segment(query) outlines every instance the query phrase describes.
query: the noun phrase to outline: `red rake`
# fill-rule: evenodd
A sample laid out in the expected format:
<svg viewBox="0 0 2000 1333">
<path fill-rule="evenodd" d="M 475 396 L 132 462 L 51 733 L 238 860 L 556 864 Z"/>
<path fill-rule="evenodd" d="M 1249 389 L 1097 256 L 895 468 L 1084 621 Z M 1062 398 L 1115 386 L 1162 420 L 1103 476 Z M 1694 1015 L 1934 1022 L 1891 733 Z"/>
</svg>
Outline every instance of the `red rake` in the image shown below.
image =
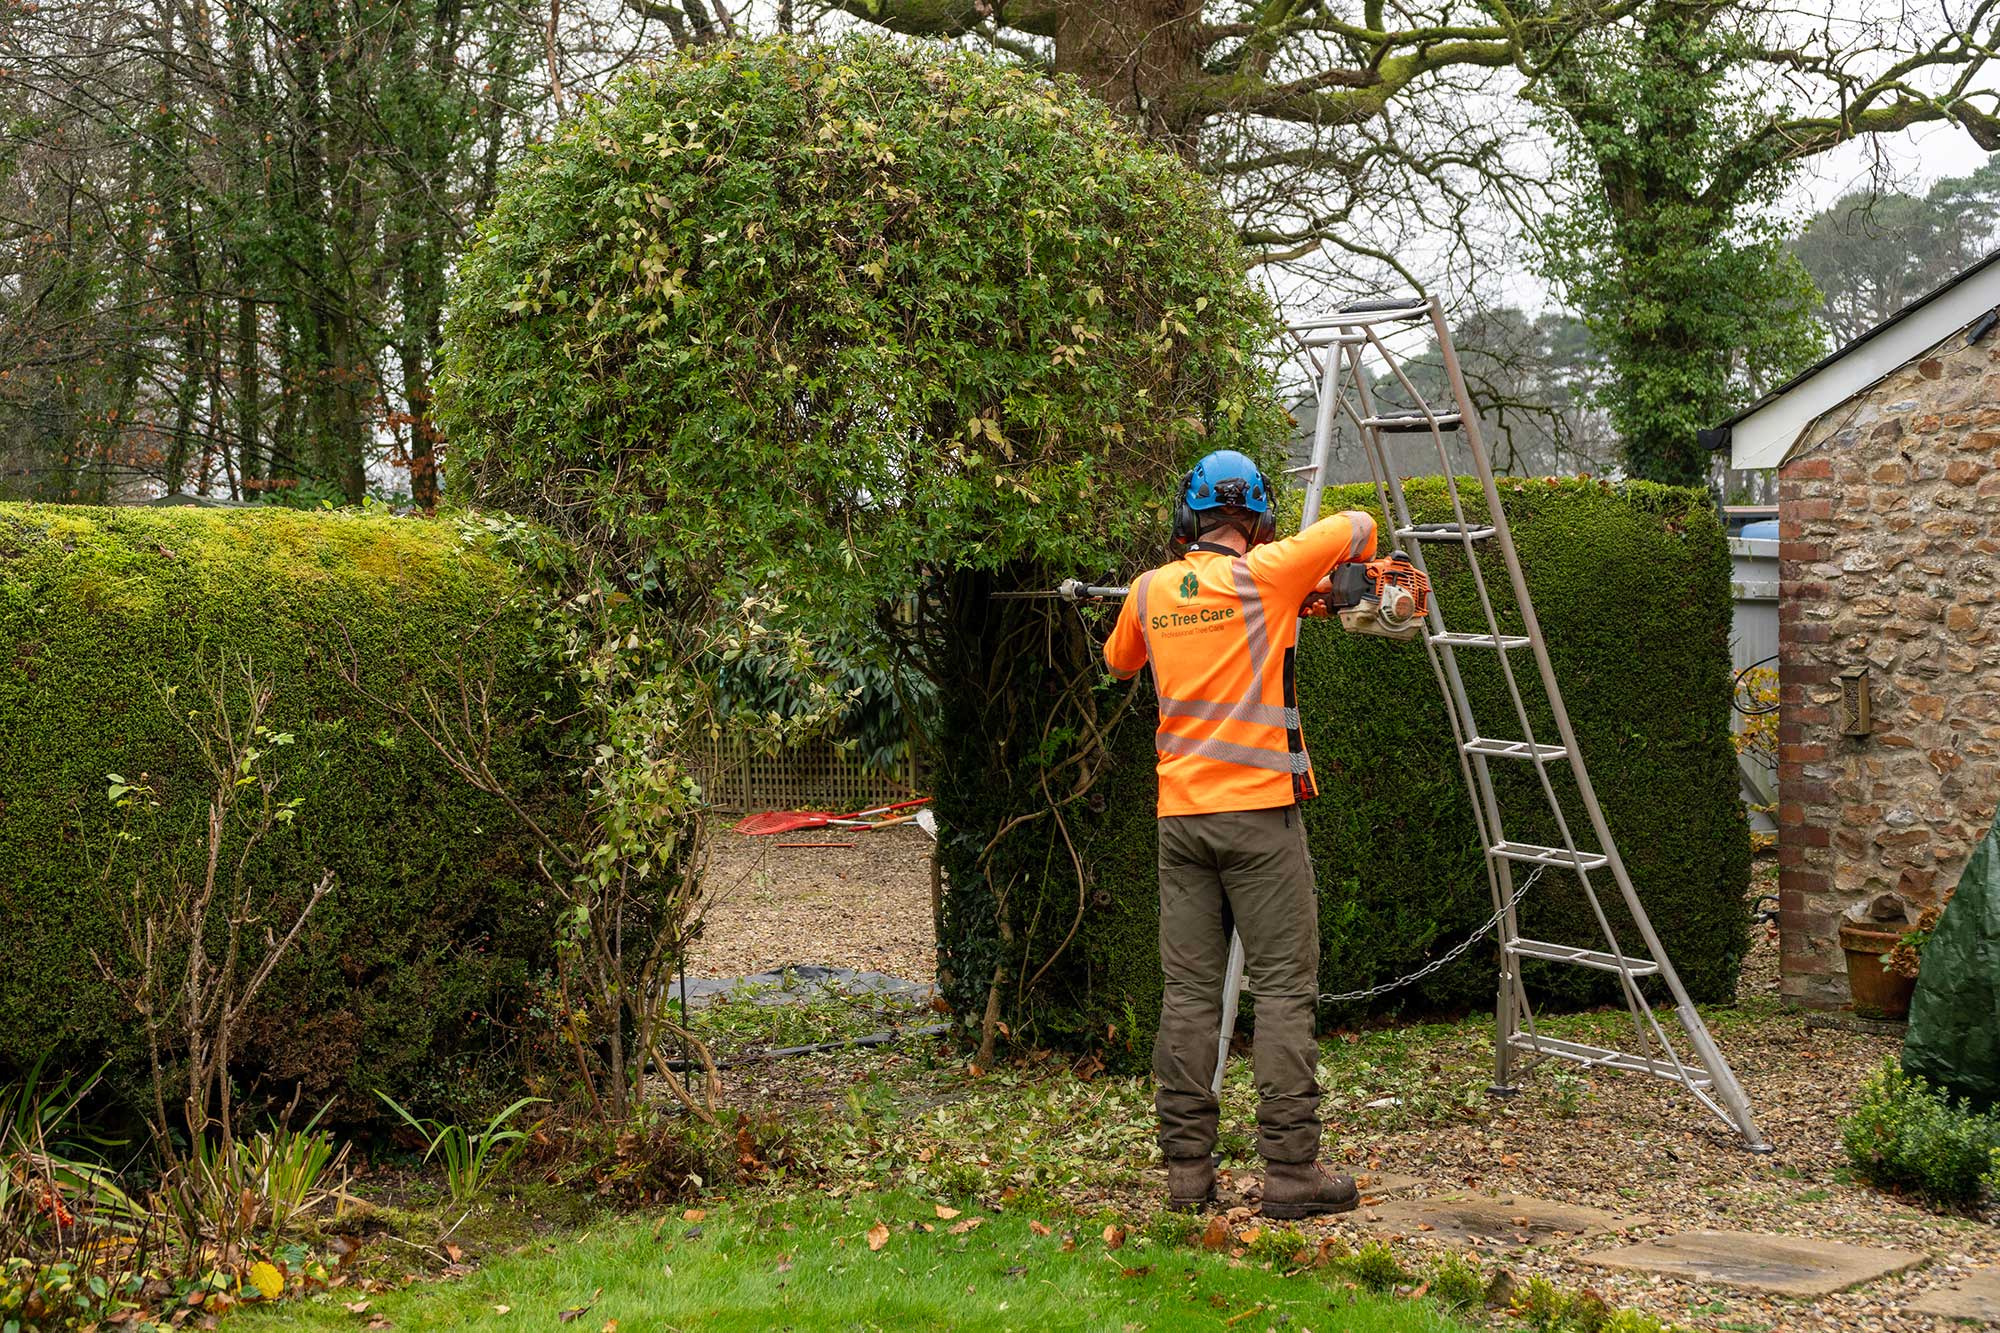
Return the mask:
<svg viewBox="0 0 2000 1333">
<path fill-rule="evenodd" d="M 867 828 L 877 826 L 869 817 L 926 805 L 930 798 L 920 799 L 843 814 L 807 811 L 770 812 L 749 815 L 733 827 L 738 834 L 758 836 L 834 826 Z"/>
</svg>

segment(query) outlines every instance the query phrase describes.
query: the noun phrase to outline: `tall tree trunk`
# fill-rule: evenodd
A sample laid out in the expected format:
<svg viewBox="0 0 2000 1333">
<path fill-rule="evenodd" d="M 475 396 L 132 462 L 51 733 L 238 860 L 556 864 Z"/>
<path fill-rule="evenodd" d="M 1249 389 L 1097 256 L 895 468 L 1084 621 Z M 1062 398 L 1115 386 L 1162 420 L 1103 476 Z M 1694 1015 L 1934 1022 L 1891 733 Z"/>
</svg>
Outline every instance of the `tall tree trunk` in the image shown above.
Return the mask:
<svg viewBox="0 0 2000 1333">
<path fill-rule="evenodd" d="M 1056 73 L 1073 75 L 1089 90 L 1141 124 L 1148 136 L 1191 158 L 1197 145 L 1201 117 L 1177 105 L 1174 93 L 1201 75 L 1201 5 L 1198 0 L 1101 0 L 1097 3 L 1063 5 L 1055 40 Z"/>
</svg>

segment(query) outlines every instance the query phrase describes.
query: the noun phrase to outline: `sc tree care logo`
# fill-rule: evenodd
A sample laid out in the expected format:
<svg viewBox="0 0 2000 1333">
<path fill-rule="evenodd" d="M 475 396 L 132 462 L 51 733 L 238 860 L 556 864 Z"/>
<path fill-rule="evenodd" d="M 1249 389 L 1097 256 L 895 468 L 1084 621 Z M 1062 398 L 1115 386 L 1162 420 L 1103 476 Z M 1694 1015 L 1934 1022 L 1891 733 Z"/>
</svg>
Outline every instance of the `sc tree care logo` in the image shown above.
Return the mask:
<svg viewBox="0 0 2000 1333">
<path fill-rule="evenodd" d="M 1179 585 L 1179 597 L 1184 601 L 1194 596 L 1199 589 L 1199 581 L 1196 574 L 1191 571 L 1185 574 Z"/>
</svg>

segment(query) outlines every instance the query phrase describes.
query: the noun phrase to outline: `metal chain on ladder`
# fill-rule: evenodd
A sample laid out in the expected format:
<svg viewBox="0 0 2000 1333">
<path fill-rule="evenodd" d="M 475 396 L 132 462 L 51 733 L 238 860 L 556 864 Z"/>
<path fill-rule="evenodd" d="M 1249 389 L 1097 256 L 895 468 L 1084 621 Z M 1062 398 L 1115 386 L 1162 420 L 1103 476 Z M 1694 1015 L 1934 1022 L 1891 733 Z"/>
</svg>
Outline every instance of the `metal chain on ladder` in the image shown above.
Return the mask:
<svg viewBox="0 0 2000 1333">
<path fill-rule="evenodd" d="M 1317 997 L 1321 1004 L 1367 1000 L 1419 982 L 1460 958 L 1474 945 L 1487 936 L 1524 897 L 1544 872 L 1546 866 L 1538 866 L 1515 891 L 1509 900 L 1469 937 L 1413 973 L 1361 990 L 1342 993 L 1322 993 Z"/>
</svg>

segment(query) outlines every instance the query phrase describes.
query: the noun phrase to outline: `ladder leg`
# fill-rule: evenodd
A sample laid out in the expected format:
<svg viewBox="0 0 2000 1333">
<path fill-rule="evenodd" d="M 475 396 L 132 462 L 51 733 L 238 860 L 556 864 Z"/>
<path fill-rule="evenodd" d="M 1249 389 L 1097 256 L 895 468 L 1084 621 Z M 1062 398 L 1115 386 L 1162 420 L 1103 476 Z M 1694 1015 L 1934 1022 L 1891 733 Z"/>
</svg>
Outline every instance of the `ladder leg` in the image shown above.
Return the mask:
<svg viewBox="0 0 2000 1333">
<path fill-rule="evenodd" d="M 1581 802 L 1631 917 L 1673 999 L 1676 1014 L 1729 1119 L 1753 1150 L 1769 1151 L 1744 1092 L 1688 996 L 1633 887 L 1601 809 L 1569 719 L 1511 537 L 1491 467 L 1484 450 L 1477 415 L 1452 346 L 1441 306 L 1433 299 L 1430 317 L 1450 387 L 1460 409 L 1466 442 L 1489 509 L 1490 518 L 1546 696 L 1562 742 L 1568 753 Z M 1621 969 L 1621 979 L 1628 988 L 1634 985 L 1629 970 Z M 1596 897 L 1585 878 L 1585 891 L 1595 909 Z M 1559 820 L 1562 814 L 1551 789 L 1549 795 Z"/>
</svg>

